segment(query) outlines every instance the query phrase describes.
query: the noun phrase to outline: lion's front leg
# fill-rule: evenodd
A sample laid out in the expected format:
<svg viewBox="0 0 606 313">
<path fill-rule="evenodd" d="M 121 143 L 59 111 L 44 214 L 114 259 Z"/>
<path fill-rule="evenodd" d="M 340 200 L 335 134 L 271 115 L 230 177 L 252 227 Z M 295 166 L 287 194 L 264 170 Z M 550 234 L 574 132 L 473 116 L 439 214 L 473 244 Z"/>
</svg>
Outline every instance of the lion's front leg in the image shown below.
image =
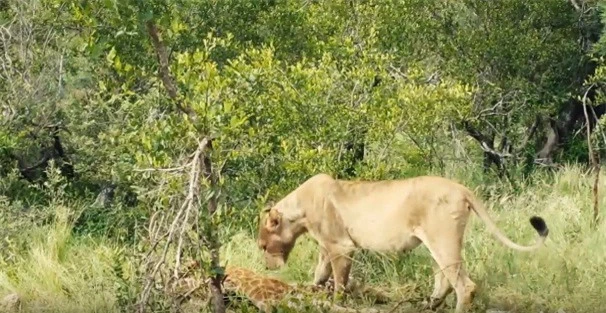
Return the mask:
<svg viewBox="0 0 606 313">
<path fill-rule="evenodd" d="M 352 260 L 353 253 L 344 253 L 340 254 L 331 254 L 330 259 L 331 264 L 334 278 L 334 295 L 336 299 L 341 298 L 346 289 L 348 283 L 350 270 L 351 270 Z"/>
<path fill-rule="evenodd" d="M 315 269 L 314 276 L 314 285 L 323 285 L 327 282 L 330 277 L 332 273 L 332 269 L 330 259 L 326 250 L 322 248 L 320 251 L 317 265 Z"/>
</svg>

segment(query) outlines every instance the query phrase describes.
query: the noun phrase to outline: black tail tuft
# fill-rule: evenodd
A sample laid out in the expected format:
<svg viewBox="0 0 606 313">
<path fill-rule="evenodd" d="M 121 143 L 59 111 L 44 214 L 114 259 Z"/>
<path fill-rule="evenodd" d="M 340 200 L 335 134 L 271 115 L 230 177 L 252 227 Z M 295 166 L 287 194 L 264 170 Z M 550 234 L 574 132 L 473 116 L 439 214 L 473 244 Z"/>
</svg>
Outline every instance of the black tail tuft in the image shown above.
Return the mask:
<svg viewBox="0 0 606 313">
<path fill-rule="evenodd" d="M 545 237 L 549 234 L 549 230 L 544 219 L 538 216 L 533 216 L 530 218 L 530 222 L 532 226 L 538 233 L 541 237 Z"/>
</svg>

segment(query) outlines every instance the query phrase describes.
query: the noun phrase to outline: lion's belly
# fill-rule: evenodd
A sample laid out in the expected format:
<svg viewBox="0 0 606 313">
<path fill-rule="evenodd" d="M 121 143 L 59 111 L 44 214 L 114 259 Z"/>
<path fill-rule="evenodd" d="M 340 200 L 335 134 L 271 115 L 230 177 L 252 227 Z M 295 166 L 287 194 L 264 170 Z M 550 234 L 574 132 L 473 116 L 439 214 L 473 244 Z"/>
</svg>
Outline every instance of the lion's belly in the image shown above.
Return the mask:
<svg viewBox="0 0 606 313">
<path fill-rule="evenodd" d="M 359 248 L 382 252 L 400 252 L 412 250 L 420 244 L 420 240 L 413 233 L 415 227 L 419 226 L 424 214 L 425 208 L 409 205 L 416 196 L 411 190 L 395 191 L 389 188 L 397 188 L 397 184 L 381 190 L 376 190 L 372 196 L 357 198 L 355 202 L 340 202 L 341 217 L 348 230 L 349 236 Z M 394 194 L 399 195 L 394 198 Z M 377 199 L 382 200 L 377 203 Z"/>
<path fill-rule="evenodd" d="M 366 250 L 370 250 L 383 253 L 403 252 L 407 252 L 417 247 L 421 242 L 418 238 L 413 235 L 405 235 L 401 237 L 387 238 L 383 241 L 374 239 L 370 240 L 365 240 L 359 243 L 359 247 Z"/>
<path fill-rule="evenodd" d="M 354 242 L 359 248 L 381 252 L 405 252 L 414 249 L 420 244 L 420 240 L 415 236 L 412 231 L 405 222 L 398 222 L 398 219 L 376 219 L 376 217 L 369 217 L 363 221 L 351 223 L 348 229 L 349 234 Z"/>
</svg>

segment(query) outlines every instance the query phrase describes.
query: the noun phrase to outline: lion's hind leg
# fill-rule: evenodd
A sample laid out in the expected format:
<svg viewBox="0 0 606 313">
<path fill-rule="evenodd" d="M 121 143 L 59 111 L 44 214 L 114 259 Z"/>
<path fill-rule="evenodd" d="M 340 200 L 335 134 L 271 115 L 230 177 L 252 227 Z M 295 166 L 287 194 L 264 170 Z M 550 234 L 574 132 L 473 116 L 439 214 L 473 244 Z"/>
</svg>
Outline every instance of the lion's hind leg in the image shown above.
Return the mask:
<svg viewBox="0 0 606 313">
<path fill-rule="evenodd" d="M 434 278 L 434 288 L 433 292 L 425 304 L 424 309 L 434 310 L 440 306 L 444 301 L 447 296 L 451 293 L 453 289 L 452 286 L 438 264 L 434 262 L 435 263 L 433 267 L 435 275 Z"/>
<path fill-rule="evenodd" d="M 470 305 L 475 295 L 476 285 L 469 277 L 462 263 L 463 261 L 461 254 L 462 244 L 462 232 L 450 232 L 450 234 L 457 234 L 459 235 L 434 238 L 429 238 L 424 232 L 417 235 L 423 242 L 430 252 L 443 276 L 436 275 L 436 284 L 433 296 L 437 296 L 434 301 L 436 308 L 450 292 L 446 289 L 454 288 L 457 298 L 455 313 L 464 313 Z M 451 284 L 445 284 L 444 277 Z M 449 227 L 442 224 L 441 227 Z M 444 287 L 450 285 L 448 288 Z"/>
</svg>

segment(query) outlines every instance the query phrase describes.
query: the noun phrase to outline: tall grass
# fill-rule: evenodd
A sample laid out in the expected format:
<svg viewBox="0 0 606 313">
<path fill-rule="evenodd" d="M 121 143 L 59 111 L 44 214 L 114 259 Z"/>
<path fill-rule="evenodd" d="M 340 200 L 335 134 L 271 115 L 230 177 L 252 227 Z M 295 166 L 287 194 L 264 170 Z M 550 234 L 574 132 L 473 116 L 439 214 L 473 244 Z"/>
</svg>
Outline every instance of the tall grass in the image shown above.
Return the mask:
<svg viewBox="0 0 606 313">
<path fill-rule="evenodd" d="M 76 238 L 72 236 L 70 217 L 74 210 L 59 204 L 53 207 L 55 219 L 50 225 L 22 229 L 20 236 L 26 237 L 27 244 L 24 250 L 17 253 L 17 257 L 10 265 L 0 269 L 0 296 L 12 293 L 18 294 L 22 304 L 22 312 L 42 313 L 61 312 L 94 312 L 105 313 L 118 312 L 117 302 L 120 279 L 113 271 L 121 251 L 112 245 L 87 238 Z M 120 264 L 128 268 L 128 264 Z"/>
<path fill-rule="evenodd" d="M 560 308 L 567 312 L 601 312 L 601 303 L 606 291 L 606 281 L 601 276 L 606 263 L 606 227 L 602 224 L 595 230 L 590 228 L 592 214 L 591 177 L 577 167 L 568 167 L 553 175 L 535 175 L 532 180 L 514 189 L 477 188 L 498 226 L 515 241 L 524 244 L 533 242 L 535 234 L 528 221 L 529 216 L 537 214 L 544 217 L 551 231 L 545 247 L 536 252 L 528 253 L 512 251 L 500 243 L 487 231 L 477 217 L 473 216 L 467 230 L 464 254 L 467 269 L 479 288 L 474 305 L 474 312 L 485 312 L 488 308 L 522 312 L 557 312 Z M 70 219 L 70 207 L 55 204 L 55 219 L 51 224 L 24 229 L 18 236 L 25 236 L 28 242 L 17 257 L 0 270 L 0 297 L 14 292 L 20 295 L 24 312 L 119 312 L 119 299 L 124 296 L 120 287 L 125 281 L 114 269 L 119 264 L 125 276 L 132 275 L 136 261 L 120 259 L 122 248 L 105 241 L 72 235 Z M 355 258 L 353 272 L 355 279 L 388 292 L 394 301 L 406 300 L 415 301 L 430 294 L 433 288 L 432 261 L 426 249 L 422 246 L 407 255 L 382 255 L 366 252 L 358 253 Z M 254 234 L 243 229 L 230 238 L 223 238 L 222 262 L 243 266 L 293 282 L 311 282 L 317 255 L 317 248 L 313 240 L 305 236 L 298 242 L 286 267 L 276 272 L 266 272 L 260 252 L 256 247 Z M 482 183 L 467 171 L 453 168 L 448 171 L 450 177 L 458 178 L 472 188 L 481 187 Z M 401 305 L 398 312 L 419 312 L 418 303 Z M 450 312 L 456 299 L 453 292 L 442 311 Z M 600 196 L 600 207 L 606 206 L 605 198 Z M 606 189 L 603 182 L 600 189 Z"/>
</svg>

